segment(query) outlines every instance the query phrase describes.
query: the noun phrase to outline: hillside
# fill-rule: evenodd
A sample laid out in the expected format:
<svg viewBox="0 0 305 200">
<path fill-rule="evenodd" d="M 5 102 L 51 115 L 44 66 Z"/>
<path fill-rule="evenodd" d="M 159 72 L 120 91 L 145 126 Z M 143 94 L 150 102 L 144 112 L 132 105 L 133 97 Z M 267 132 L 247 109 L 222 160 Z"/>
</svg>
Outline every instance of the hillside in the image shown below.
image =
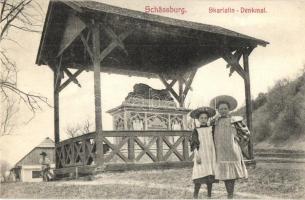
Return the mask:
<svg viewBox="0 0 305 200">
<path fill-rule="evenodd" d="M 305 69 L 302 74 L 293 80 L 284 79 L 277 81 L 275 85 L 266 93 L 261 93 L 252 101 L 253 111 L 253 130 L 255 143 L 261 148 L 279 147 L 296 149 L 303 148 L 305 149 L 305 80 Z M 233 114 L 245 115 L 245 107 L 242 107 Z"/>
</svg>

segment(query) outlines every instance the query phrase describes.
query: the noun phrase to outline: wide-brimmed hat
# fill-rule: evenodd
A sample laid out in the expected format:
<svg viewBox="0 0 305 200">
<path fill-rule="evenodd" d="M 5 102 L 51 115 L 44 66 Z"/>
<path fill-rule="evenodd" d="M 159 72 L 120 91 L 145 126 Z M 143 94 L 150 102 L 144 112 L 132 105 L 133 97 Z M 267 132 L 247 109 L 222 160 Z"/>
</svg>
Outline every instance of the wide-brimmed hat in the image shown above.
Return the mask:
<svg viewBox="0 0 305 200">
<path fill-rule="evenodd" d="M 191 118 L 198 119 L 201 114 L 205 113 L 209 116 L 207 117 L 213 117 L 216 113 L 216 112 L 213 108 L 209 107 L 200 107 L 194 110 L 190 113 Z"/>
<path fill-rule="evenodd" d="M 45 156 L 47 155 L 46 152 L 41 152 L 40 155 Z"/>
<path fill-rule="evenodd" d="M 234 97 L 227 95 L 222 95 L 218 96 L 212 99 L 210 103 L 210 106 L 214 108 L 218 109 L 218 106 L 223 103 L 225 103 L 229 106 L 229 110 L 231 111 L 235 109 L 237 106 L 237 101 Z"/>
</svg>

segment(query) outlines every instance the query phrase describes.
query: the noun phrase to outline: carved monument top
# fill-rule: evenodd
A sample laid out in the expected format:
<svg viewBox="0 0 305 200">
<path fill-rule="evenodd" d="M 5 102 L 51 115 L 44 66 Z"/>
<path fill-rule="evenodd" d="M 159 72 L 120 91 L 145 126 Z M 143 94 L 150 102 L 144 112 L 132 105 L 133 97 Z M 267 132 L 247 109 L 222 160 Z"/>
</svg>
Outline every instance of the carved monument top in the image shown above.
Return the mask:
<svg viewBox="0 0 305 200">
<path fill-rule="evenodd" d="M 135 84 L 133 88 L 133 92 L 130 92 L 126 98 L 124 99 L 127 100 L 131 98 L 146 99 L 162 100 L 167 101 L 173 101 L 174 103 L 174 99 L 171 96 L 169 92 L 165 89 L 158 90 L 153 88 L 148 85 L 141 83 L 137 84 Z"/>
<path fill-rule="evenodd" d="M 158 90 L 151 87 L 145 84 L 141 83 L 137 84 L 135 84 L 132 92 L 130 92 L 123 103 L 123 105 L 136 105 L 156 107 L 172 107 L 170 108 L 177 107 L 177 106 L 174 100 L 166 89 Z"/>
</svg>

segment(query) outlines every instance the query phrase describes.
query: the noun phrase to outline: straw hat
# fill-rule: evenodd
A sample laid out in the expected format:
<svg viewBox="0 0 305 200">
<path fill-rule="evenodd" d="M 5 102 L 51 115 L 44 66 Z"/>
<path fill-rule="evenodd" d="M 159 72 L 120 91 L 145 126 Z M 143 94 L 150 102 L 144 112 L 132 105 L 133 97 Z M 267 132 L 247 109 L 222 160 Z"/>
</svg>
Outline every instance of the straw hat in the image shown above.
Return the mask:
<svg viewBox="0 0 305 200">
<path fill-rule="evenodd" d="M 223 103 L 225 103 L 229 106 L 229 110 L 231 111 L 235 109 L 237 106 L 237 101 L 234 97 L 227 95 L 222 95 L 218 96 L 212 99 L 210 103 L 210 106 L 214 108 L 218 109 L 218 106 Z"/>
<path fill-rule="evenodd" d="M 198 119 L 201 114 L 205 113 L 207 114 L 209 118 L 214 116 L 216 113 L 216 112 L 213 108 L 207 107 L 200 107 L 194 110 L 190 113 L 191 118 Z"/>
</svg>

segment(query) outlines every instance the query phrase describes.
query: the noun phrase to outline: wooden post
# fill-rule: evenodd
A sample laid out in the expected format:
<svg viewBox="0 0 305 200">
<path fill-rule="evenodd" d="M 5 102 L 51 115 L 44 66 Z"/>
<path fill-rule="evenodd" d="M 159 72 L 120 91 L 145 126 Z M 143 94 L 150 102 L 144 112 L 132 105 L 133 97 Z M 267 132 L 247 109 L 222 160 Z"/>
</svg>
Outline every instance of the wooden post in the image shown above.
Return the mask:
<svg viewBox="0 0 305 200">
<path fill-rule="evenodd" d="M 60 85 L 60 81 L 61 79 L 56 68 L 54 68 L 54 89 L 53 93 L 54 97 L 54 136 L 55 144 L 58 144 L 60 140 L 59 129 L 59 93 L 58 86 Z"/>
<path fill-rule="evenodd" d="M 57 69 L 58 65 L 54 65 L 52 66 L 53 68 L 53 88 L 54 114 L 54 134 L 55 146 L 60 143 L 60 135 L 59 130 L 60 132 L 59 119 L 59 91 L 60 93 L 59 87 L 61 83 L 61 75 Z M 55 147 L 55 163 L 56 168 L 59 168 L 60 158 L 57 154 L 56 149 Z"/>
<path fill-rule="evenodd" d="M 189 146 L 188 148 L 189 144 L 189 136 L 182 136 L 184 137 L 182 147 L 183 145 L 183 155 L 184 161 L 188 161 L 189 159 Z"/>
<path fill-rule="evenodd" d="M 76 167 L 75 170 L 75 179 L 78 179 L 79 178 L 78 167 Z"/>
<path fill-rule="evenodd" d="M 96 162 L 98 166 L 103 166 L 104 162 L 103 144 L 102 127 L 101 98 L 101 90 L 100 69 L 100 34 L 99 23 L 98 23 L 94 21 L 92 28 L 92 40 L 93 46 L 92 50 L 93 56 L 92 61 L 93 59 L 94 75 L 94 85 L 95 107 L 95 117 L 96 137 Z"/>
<path fill-rule="evenodd" d="M 250 80 L 249 63 L 249 59 L 248 61 L 249 54 L 245 52 L 243 54 L 243 64 L 246 75 L 244 79 L 245 89 L 246 107 L 246 111 L 247 125 L 251 133 L 250 141 L 249 144 L 248 148 L 249 154 L 250 159 L 254 159 L 253 145 L 253 141 L 252 116 L 252 111 L 251 92 Z"/>
<path fill-rule="evenodd" d="M 133 135 L 130 135 L 128 141 L 128 158 L 130 162 L 134 162 L 135 158 L 135 140 Z"/>
<path fill-rule="evenodd" d="M 163 140 L 162 136 L 156 136 L 158 137 L 157 140 L 157 145 L 156 143 L 157 147 L 157 156 L 158 162 L 164 161 L 163 160 Z"/>
<path fill-rule="evenodd" d="M 179 105 L 180 107 L 184 107 L 184 103 L 183 88 L 183 82 L 180 77 L 178 81 L 179 87 Z"/>
</svg>

